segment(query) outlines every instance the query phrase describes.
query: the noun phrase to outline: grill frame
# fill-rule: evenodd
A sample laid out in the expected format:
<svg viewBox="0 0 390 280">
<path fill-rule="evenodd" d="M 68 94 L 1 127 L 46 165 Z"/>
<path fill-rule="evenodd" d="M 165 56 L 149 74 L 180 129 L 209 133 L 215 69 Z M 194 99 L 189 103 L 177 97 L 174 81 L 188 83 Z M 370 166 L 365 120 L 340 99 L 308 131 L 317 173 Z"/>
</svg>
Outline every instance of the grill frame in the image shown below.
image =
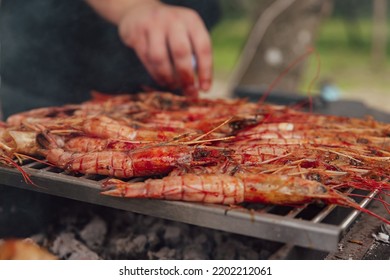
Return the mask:
<svg viewBox="0 0 390 280">
<path fill-rule="evenodd" d="M 79 177 L 68 174 L 58 168 L 48 167 L 38 162 L 30 162 L 21 166 L 28 173 L 36 186 L 26 183 L 21 173 L 16 169 L 0 166 L 0 184 L 29 190 L 114 208 L 195 225 L 229 232 L 287 244 L 291 246 L 298 246 L 311 249 L 329 252 L 337 250 L 338 243 L 348 228 L 356 219 L 360 212 L 356 210 L 343 208 L 343 212 L 335 214 L 337 218 L 332 220 L 332 224 L 322 222 L 341 208 L 331 204 L 322 208 L 314 216 L 307 220 L 298 217 L 310 204 L 290 210 L 283 206 L 267 206 L 258 210 L 249 210 L 242 207 L 238 208 L 220 205 L 174 201 L 143 199 L 126 199 L 101 195 L 101 183 L 108 177 L 84 175 Z M 360 202 L 361 207 L 366 207 L 371 199 L 367 198 Z M 287 212 L 286 214 L 275 214 L 275 212 Z M 376 192 L 372 192 L 368 196 L 373 197 Z"/>
</svg>

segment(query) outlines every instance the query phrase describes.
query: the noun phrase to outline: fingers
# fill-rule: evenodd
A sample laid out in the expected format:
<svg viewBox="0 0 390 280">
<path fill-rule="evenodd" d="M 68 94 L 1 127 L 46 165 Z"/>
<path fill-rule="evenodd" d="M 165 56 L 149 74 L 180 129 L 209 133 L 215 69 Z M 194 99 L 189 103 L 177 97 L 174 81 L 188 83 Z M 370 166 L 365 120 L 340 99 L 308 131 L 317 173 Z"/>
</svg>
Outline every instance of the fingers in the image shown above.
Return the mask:
<svg viewBox="0 0 390 280">
<path fill-rule="evenodd" d="M 169 54 L 166 45 L 166 36 L 164 30 L 143 24 L 135 27 L 130 31 L 126 30 L 127 25 L 125 23 L 120 31 L 121 36 L 125 44 L 134 49 L 137 55 L 153 79 L 162 86 L 168 86 L 172 87 L 174 83 L 174 76 L 172 66 L 170 62 Z M 125 36 L 129 34 L 132 36 Z"/>
<path fill-rule="evenodd" d="M 193 26 L 193 30 L 190 34 L 190 37 L 192 44 L 197 64 L 197 72 L 200 90 L 207 91 L 211 88 L 212 72 L 212 55 L 211 40 L 206 28 L 203 23 L 199 21 L 199 23 Z"/>
<path fill-rule="evenodd" d="M 160 85 L 165 86 L 174 86 L 174 74 L 167 47 L 166 37 L 165 33 L 159 30 L 150 30 L 147 37 L 148 41 L 148 51 L 146 56 L 148 68 L 150 73 L 153 77 Z"/>
<path fill-rule="evenodd" d="M 197 88 L 195 85 L 195 75 L 193 66 L 192 61 L 192 52 L 193 54 L 191 43 L 189 39 L 188 32 L 185 25 L 177 25 L 172 27 L 171 31 L 168 34 L 168 45 L 171 55 L 173 66 L 175 70 L 176 78 L 178 80 L 180 87 L 184 90 L 186 94 L 191 95 L 197 95 Z"/>
<path fill-rule="evenodd" d="M 199 15 L 195 12 L 191 10 L 186 10 L 183 14 L 182 22 L 181 26 L 176 25 L 171 35 L 169 42 L 170 49 L 176 71 L 181 82 L 185 95 L 197 98 L 199 89 L 206 91 L 210 89 L 212 77 L 212 53 L 211 40 L 207 30 Z M 193 59 L 195 57 L 196 67 L 194 66 Z M 198 78 L 198 82 L 196 82 L 196 78 Z"/>
<path fill-rule="evenodd" d="M 180 87 L 186 95 L 193 98 L 197 98 L 199 88 L 206 91 L 210 88 L 212 76 L 212 57 L 210 37 L 207 30 L 198 14 L 190 9 L 174 7 L 160 4 L 139 6 L 137 10 L 129 11 L 120 23 L 120 35 L 125 44 L 134 49 L 149 73 L 160 85 L 172 88 Z M 197 66 L 194 70 L 193 57 L 196 58 Z"/>
</svg>

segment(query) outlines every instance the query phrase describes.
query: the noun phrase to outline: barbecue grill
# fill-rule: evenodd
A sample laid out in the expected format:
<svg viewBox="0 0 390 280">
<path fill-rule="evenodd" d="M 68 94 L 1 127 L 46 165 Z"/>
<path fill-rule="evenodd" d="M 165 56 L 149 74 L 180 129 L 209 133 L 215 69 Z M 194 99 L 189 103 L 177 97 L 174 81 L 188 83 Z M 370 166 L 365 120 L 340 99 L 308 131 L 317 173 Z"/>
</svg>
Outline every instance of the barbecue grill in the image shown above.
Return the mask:
<svg viewBox="0 0 390 280">
<path fill-rule="evenodd" d="M 337 245 L 342 235 L 358 215 L 358 211 L 346 211 L 332 205 L 324 207 L 315 207 L 311 205 L 298 208 L 279 206 L 266 206 L 251 211 L 244 208 L 234 209 L 228 206 L 216 205 L 208 205 L 195 203 L 142 199 L 125 199 L 100 195 L 101 183 L 107 178 L 100 176 L 92 176 L 86 175 L 79 177 L 72 176 L 57 168 L 49 167 L 37 162 L 33 162 L 23 165 L 24 170 L 31 175 L 31 179 L 38 187 L 33 186 L 24 182 L 23 177 L 17 170 L 0 167 L 0 173 L 3 184 L 31 190 L 34 189 L 41 192 L 64 197 L 139 213 L 192 224 L 274 241 L 286 242 L 308 248 L 329 251 L 337 250 Z M 363 208 L 369 201 L 368 197 L 360 203 Z M 374 192 L 369 194 L 369 197 L 375 196 Z"/>
<path fill-rule="evenodd" d="M 101 195 L 101 185 L 108 177 L 97 175 L 75 175 L 69 174 L 63 170 L 37 162 L 28 161 L 23 163 L 22 167 L 31 177 L 36 186 L 26 183 L 21 173 L 15 169 L 0 166 L 0 184 L 36 191 L 49 194 L 138 213 L 195 225 L 278 242 L 284 244 L 270 258 L 288 258 L 292 251 L 298 248 L 323 259 L 330 252 L 337 251 L 339 242 L 359 216 L 359 211 L 332 205 L 323 205 L 307 204 L 302 207 L 272 206 L 253 204 L 246 204 L 242 207 L 234 208 L 227 206 L 174 201 L 169 201 L 146 199 L 125 199 Z M 367 193 L 360 193 L 368 197 L 357 202 L 362 207 L 367 207 L 370 201 L 376 194 L 375 192 Z M 317 102 L 317 111 L 331 110 L 338 103 L 328 104 L 322 102 Z M 343 113 L 356 112 L 353 105 L 358 103 L 350 103 L 350 108 L 343 107 Z M 241 97 L 246 93 L 250 96 L 253 92 L 242 90 L 237 94 Z M 381 114 L 382 121 L 388 115 L 377 112 L 376 115 Z M 375 116 L 375 111 L 369 111 L 368 113 Z M 363 114 L 368 112 L 366 111 L 358 110 Z M 357 192 L 351 189 L 346 192 Z M 360 102 L 359 106 L 363 106 Z"/>
</svg>

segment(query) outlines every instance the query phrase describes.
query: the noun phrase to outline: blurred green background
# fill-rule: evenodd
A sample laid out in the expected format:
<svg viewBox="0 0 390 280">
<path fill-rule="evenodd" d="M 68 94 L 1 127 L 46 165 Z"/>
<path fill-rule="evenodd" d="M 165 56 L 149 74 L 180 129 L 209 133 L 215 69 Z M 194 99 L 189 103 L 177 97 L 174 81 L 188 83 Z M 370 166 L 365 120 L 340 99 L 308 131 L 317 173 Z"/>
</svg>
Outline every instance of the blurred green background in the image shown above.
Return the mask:
<svg viewBox="0 0 390 280">
<path fill-rule="evenodd" d="M 372 64 L 372 57 L 373 16 L 371 0 L 355 1 L 351 7 L 351 1 L 340 1 L 334 0 L 331 14 L 321 23 L 315 38 L 315 48 L 320 58 L 320 75 L 318 80 L 329 80 L 340 89 L 341 98 L 361 100 L 371 106 L 390 112 L 390 70 L 387 62 L 390 57 L 390 44 L 386 45 L 386 58 L 379 64 Z M 212 32 L 212 36 L 214 52 L 214 60 L 215 76 L 218 83 L 223 83 L 229 76 L 236 63 L 239 55 L 254 21 L 253 15 L 248 14 L 247 10 L 238 8 L 227 1 L 221 1 L 223 10 L 223 16 L 221 21 Z M 306 66 L 300 82 L 299 92 L 306 93 L 310 83 L 313 79 L 317 70 L 318 62 L 315 55 L 311 55 L 305 62 Z M 389 39 L 390 22 L 388 19 L 386 34 Z M 313 90 L 318 90 L 318 83 Z"/>
</svg>

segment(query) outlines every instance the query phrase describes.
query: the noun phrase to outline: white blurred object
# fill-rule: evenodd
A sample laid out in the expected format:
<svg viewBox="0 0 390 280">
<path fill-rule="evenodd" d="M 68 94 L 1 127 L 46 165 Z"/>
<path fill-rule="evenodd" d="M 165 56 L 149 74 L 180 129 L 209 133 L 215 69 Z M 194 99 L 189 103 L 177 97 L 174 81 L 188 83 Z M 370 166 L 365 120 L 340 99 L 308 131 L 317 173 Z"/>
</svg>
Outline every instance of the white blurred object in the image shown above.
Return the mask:
<svg viewBox="0 0 390 280">
<path fill-rule="evenodd" d="M 195 69 L 196 71 L 197 67 L 197 60 L 195 56 L 196 55 L 192 55 L 192 65 L 193 69 Z"/>
<path fill-rule="evenodd" d="M 373 233 L 372 236 L 376 239 L 374 240 L 379 241 L 385 243 L 390 244 L 390 235 L 389 237 L 390 230 L 390 226 L 388 225 L 382 224 L 380 229 L 381 229 L 378 233 L 378 234 Z"/>
<path fill-rule="evenodd" d="M 270 65 L 275 66 L 280 65 L 283 61 L 283 55 L 280 49 L 278 48 L 270 48 L 266 50 L 265 55 L 265 61 Z"/>
<path fill-rule="evenodd" d="M 331 102 L 339 100 L 341 96 L 341 92 L 339 88 L 335 85 L 329 81 L 328 81 L 324 80 L 326 81 L 321 82 L 320 91 L 320 97 L 326 101 Z"/>
</svg>

